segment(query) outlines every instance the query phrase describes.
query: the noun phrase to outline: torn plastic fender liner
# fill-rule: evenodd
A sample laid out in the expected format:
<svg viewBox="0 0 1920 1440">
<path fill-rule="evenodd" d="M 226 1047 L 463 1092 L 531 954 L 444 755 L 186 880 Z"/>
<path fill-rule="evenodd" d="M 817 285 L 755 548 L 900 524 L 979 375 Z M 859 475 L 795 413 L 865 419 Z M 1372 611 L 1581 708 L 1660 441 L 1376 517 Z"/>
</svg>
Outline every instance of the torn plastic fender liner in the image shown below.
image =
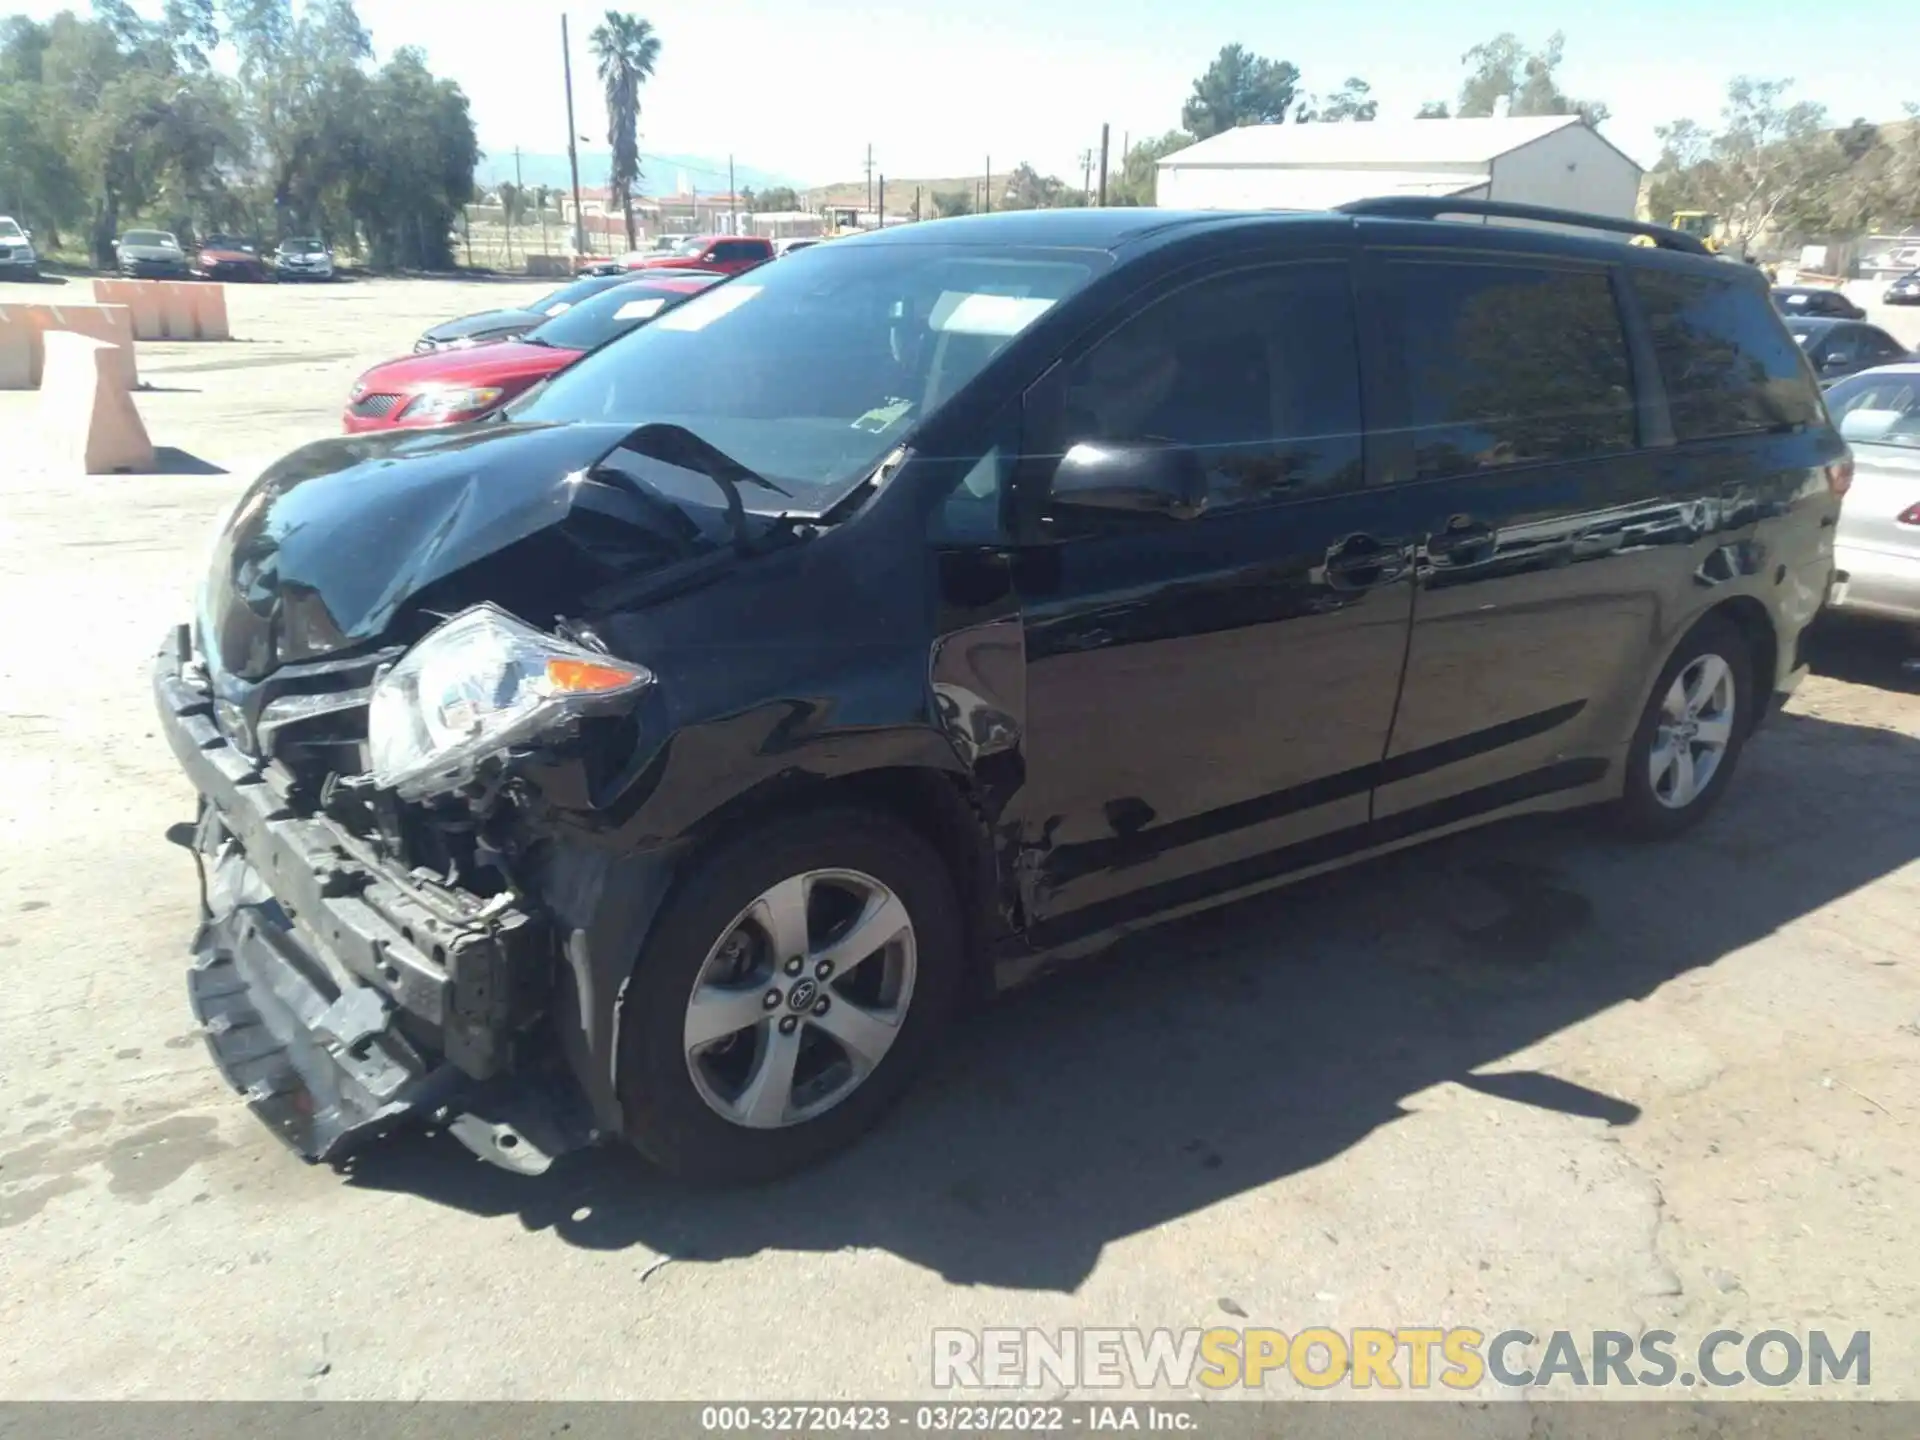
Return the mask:
<svg viewBox="0 0 1920 1440">
<path fill-rule="evenodd" d="M 552 1008 L 554 1022 L 567 1063 L 588 1101 L 597 1129 L 618 1134 L 625 1123 L 617 1086 L 619 1029 L 625 987 L 662 907 L 675 873 L 678 851 L 632 852 L 595 844 L 584 837 L 558 839 L 542 848 L 534 885 L 549 913 L 563 954 Z"/>
</svg>

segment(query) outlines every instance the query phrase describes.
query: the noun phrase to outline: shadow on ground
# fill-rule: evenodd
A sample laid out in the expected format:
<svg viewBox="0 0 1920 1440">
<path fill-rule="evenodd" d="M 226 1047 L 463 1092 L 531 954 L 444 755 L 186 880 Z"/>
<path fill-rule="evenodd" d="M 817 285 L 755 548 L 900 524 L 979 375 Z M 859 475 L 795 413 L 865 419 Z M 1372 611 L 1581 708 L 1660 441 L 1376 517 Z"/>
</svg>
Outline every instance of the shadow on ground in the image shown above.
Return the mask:
<svg viewBox="0 0 1920 1440">
<path fill-rule="evenodd" d="M 1760 939 L 1920 857 L 1920 741 L 1894 732 L 1781 714 L 1752 742 L 1724 808 L 1685 840 L 1645 848 L 1614 839 L 1583 817 L 1528 819 L 1452 838 L 1136 937 L 1108 955 L 1010 996 L 964 1023 L 945 1055 L 885 1126 L 850 1152 L 809 1173 L 756 1191 L 690 1192 L 615 1149 L 569 1157 L 540 1179 L 522 1179 L 480 1163 L 443 1136 L 399 1135 L 355 1158 L 351 1184 L 406 1192 L 598 1249 L 642 1245 L 667 1256 L 713 1260 L 762 1250 L 887 1249 L 958 1282 L 1069 1291 L 1087 1277 L 1107 1243 L 1322 1163 L 1403 1116 L 1402 1099 L 1446 1080 L 1505 1101 L 1631 1126 L 1648 1097 L 1601 1095 L 1550 1075 L 1499 1065 L 1502 1057 Z"/>
<path fill-rule="evenodd" d="M 230 472 L 222 466 L 175 447 L 161 446 L 155 448 L 155 467 L 151 473 L 161 475 L 223 475 Z"/>
<path fill-rule="evenodd" d="M 1817 674 L 1904 693 L 1920 694 L 1920 626 L 1839 618 L 1825 615 L 1807 635 L 1807 661 Z"/>
</svg>

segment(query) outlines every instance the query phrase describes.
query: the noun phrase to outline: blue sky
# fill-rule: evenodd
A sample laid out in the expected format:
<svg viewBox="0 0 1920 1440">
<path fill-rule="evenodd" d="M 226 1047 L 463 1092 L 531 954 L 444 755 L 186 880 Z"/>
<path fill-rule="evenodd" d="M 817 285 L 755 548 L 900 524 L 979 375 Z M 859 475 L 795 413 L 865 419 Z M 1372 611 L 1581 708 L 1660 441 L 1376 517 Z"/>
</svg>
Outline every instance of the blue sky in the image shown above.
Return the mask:
<svg viewBox="0 0 1920 1440">
<path fill-rule="evenodd" d="M 1123 136 L 1157 133 L 1175 125 L 1192 80 L 1226 42 L 1297 64 L 1309 89 L 1331 89 L 1351 73 L 1371 82 L 1386 114 L 1411 114 L 1423 100 L 1456 94 L 1465 49 L 1506 29 L 1538 44 L 1556 27 L 1567 33 L 1563 86 L 1611 106 L 1608 138 L 1646 165 L 1657 155 L 1654 126 L 1683 114 L 1712 122 L 1731 75 L 1796 78 L 1796 96 L 1826 103 L 1837 120 L 1899 118 L 1903 99 L 1920 100 L 1920 82 L 1891 53 L 1879 65 L 1819 34 L 1806 7 L 1777 0 L 1612 0 L 1608 5 L 1522 4 L 1507 0 L 1382 0 L 1327 8 L 1225 0 L 1129 5 L 1079 0 L 893 0 L 645 0 L 637 7 L 663 36 L 663 59 L 644 101 L 642 150 L 726 156 L 815 183 L 858 177 L 870 141 L 880 170 L 897 177 L 974 173 L 990 153 L 997 173 L 1024 159 L 1046 172 L 1078 174 L 1080 154 L 1109 122 L 1116 156 Z M 558 28 L 563 10 L 572 17 L 579 132 L 600 139 L 606 126 L 584 41 L 600 11 L 551 0 L 359 0 L 381 54 L 415 43 L 470 95 L 483 146 L 495 154 L 565 150 Z M 27 0 L 27 12 L 44 16 L 67 6 Z M 582 180 L 597 181 L 601 164 L 586 162 Z"/>
</svg>

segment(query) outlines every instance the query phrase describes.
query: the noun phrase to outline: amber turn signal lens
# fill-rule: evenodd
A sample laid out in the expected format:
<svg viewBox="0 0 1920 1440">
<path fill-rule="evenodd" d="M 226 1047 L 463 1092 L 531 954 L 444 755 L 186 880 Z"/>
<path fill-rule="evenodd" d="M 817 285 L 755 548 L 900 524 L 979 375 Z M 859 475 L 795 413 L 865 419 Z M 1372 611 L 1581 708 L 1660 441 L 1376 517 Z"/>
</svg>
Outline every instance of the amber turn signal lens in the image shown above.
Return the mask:
<svg viewBox="0 0 1920 1440">
<path fill-rule="evenodd" d="M 549 658 L 546 663 L 546 674 L 550 691 L 554 693 L 583 694 L 607 692 L 626 688 L 642 677 L 640 673 L 623 667 L 570 658 Z"/>
</svg>

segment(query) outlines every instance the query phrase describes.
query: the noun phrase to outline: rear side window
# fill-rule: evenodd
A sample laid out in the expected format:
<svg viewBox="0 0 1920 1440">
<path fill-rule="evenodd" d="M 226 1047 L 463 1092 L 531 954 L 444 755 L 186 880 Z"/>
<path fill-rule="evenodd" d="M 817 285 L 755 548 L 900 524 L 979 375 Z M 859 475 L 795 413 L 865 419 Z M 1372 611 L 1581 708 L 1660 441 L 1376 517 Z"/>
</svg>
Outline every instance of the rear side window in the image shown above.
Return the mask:
<svg viewBox="0 0 1920 1440">
<path fill-rule="evenodd" d="M 1635 410 L 1627 345 L 1611 283 L 1606 274 L 1525 266 L 1417 262 L 1391 266 L 1406 374 L 1417 475 L 1445 475 L 1512 464 L 1573 459 L 1631 449 L 1636 441 Z"/>
<path fill-rule="evenodd" d="M 1716 438 L 1814 423 L 1819 417 L 1819 401 L 1797 348 L 1762 295 L 1746 286 L 1708 277 L 1635 269 L 1631 282 L 1645 312 L 1677 439 L 1683 441 Z"/>
</svg>

